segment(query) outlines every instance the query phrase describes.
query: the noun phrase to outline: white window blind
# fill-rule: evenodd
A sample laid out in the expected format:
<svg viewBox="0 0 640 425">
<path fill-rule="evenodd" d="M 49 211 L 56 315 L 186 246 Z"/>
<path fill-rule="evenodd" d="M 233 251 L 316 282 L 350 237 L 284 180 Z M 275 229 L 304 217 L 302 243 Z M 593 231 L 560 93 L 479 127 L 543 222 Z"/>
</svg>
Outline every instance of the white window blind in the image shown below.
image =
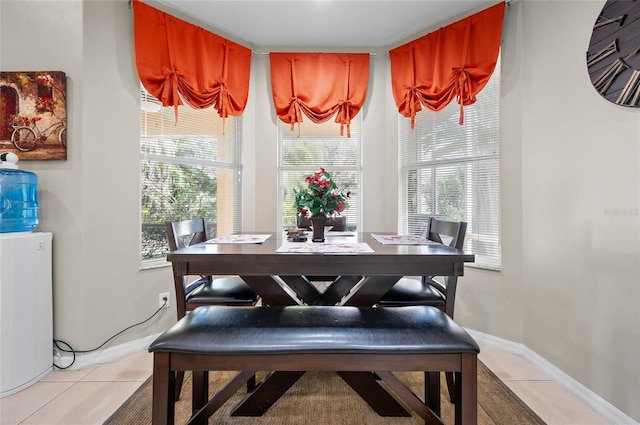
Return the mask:
<svg viewBox="0 0 640 425">
<path fill-rule="evenodd" d="M 346 127 L 342 137 L 339 133 L 339 125 L 332 119 L 320 124 L 305 120 L 300 126 L 296 125 L 292 131 L 290 125 L 279 122 L 278 126 L 279 142 L 279 185 L 280 189 L 279 202 L 279 213 L 280 223 L 286 227 L 296 227 L 297 213 L 293 206 L 294 200 L 293 188 L 304 188 L 304 176 L 317 172 L 321 167 L 328 171 L 338 186 L 347 186 L 351 193 L 348 203 L 349 207 L 341 213 L 347 219 L 347 228 L 356 230 L 360 217 L 360 192 L 359 187 L 361 179 L 361 119 L 359 113 L 351 122 L 351 137 L 346 137 Z"/>
<path fill-rule="evenodd" d="M 399 156 L 401 176 L 399 180 L 400 204 L 400 230 L 411 233 L 416 232 L 420 216 L 438 216 L 457 221 L 466 221 L 468 225 L 465 240 L 465 250 L 475 253 L 475 266 L 490 269 L 501 269 L 500 208 L 500 59 L 489 82 L 478 95 L 476 103 L 464 108 L 464 125 L 459 125 L 459 106 L 455 101 L 439 112 L 435 113 L 426 109 L 416 114 L 415 129 L 411 130 L 409 118 L 399 117 Z"/>
<path fill-rule="evenodd" d="M 208 224 L 211 237 L 232 233 L 241 230 L 241 209 L 240 118 L 228 117 L 224 123 L 213 108 L 193 109 L 185 105 L 180 105 L 177 126 L 173 107 L 161 107 L 160 102 L 141 88 L 141 259 L 143 266 L 165 265 L 168 248 L 165 227 L 166 221 L 204 217 Z"/>
</svg>

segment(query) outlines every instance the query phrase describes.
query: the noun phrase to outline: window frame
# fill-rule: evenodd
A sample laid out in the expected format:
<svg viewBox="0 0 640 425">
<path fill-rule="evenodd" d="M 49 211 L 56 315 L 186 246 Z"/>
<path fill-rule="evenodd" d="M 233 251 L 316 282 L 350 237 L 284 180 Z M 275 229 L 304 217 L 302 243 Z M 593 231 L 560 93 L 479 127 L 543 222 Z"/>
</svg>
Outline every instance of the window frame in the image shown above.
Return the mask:
<svg viewBox="0 0 640 425">
<path fill-rule="evenodd" d="M 339 134 L 340 126 L 331 119 L 320 124 L 307 121 L 296 125 L 292 131 L 283 126 L 291 126 L 278 119 L 277 128 L 278 173 L 277 171 L 278 205 L 276 228 L 285 228 L 293 226 L 293 223 L 284 223 L 283 205 L 284 201 L 284 190 L 293 191 L 293 187 L 285 187 L 284 178 L 284 172 L 299 172 L 306 175 L 317 172 L 320 167 L 324 167 L 335 179 L 337 173 L 346 172 L 355 173 L 356 183 L 349 186 L 349 189 L 352 193 L 352 198 L 348 200 L 349 208 L 340 215 L 345 215 L 349 218 L 355 216 L 355 220 L 348 220 L 347 229 L 354 231 L 361 228 L 363 220 L 363 202 L 361 198 L 363 182 L 362 174 L 363 148 L 363 124 L 362 115 L 360 111 L 351 121 L 352 130 L 351 137 L 347 137 L 346 128 L 343 136 Z M 298 125 L 303 126 L 304 131 L 309 138 L 338 139 L 350 139 L 357 138 L 357 157 L 354 166 L 318 164 L 314 165 L 288 166 L 283 165 L 283 154 L 284 132 L 297 133 L 299 129 Z M 319 124 L 333 129 L 327 138 L 325 133 L 314 133 L 314 129 L 318 129 Z M 302 187 L 302 180 L 299 187 Z"/>
<path fill-rule="evenodd" d="M 205 168 L 215 173 L 216 185 L 216 214 L 218 214 L 218 196 L 220 189 L 219 170 L 231 170 L 227 175 L 227 182 L 231 179 L 232 207 L 231 215 L 227 221 L 232 227 L 234 233 L 242 230 L 242 117 L 228 117 L 224 120 L 211 108 L 196 110 L 190 108 L 189 113 L 202 114 L 207 116 L 202 120 L 219 119 L 213 126 L 217 130 L 208 133 L 192 134 L 176 134 L 170 131 L 166 133 L 154 134 L 145 130 L 147 116 L 144 114 L 159 112 L 167 115 L 168 126 L 175 128 L 175 117 L 173 107 L 162 107 L 159 101 L 151 95 L 141 85 L 140 125 L 140 136 L 139 143 L 140 147 L 139 208 L 139 258 L 141 270 L 170 266 L 166 259 L 166 254 L 169 250 L 163 223 L 144 223 L 143 204 L 144 177 L 143 170 L 147 162 L 171 165 L 183 165 L 196 168 Z M 146 152 L 144 142 L 148 139 L 156 139 L 168 141 L 189 140 L 196 142 L 200 139 L 221 137 L 223 135 L 232 139 L 228 142 L 231 146 L 232 152 L 229 156 L 229 161 L 223 161 L 219 158 L 211 159 L 194 158 Z M 145 239 L 143 228 L 148 225 L 154 225 L 163 228 L 155 231 L 164 242 L 165 248 L 160 248 L 163 253 L 152 258 L 144 259 Z M 166 217 L 165 220 L 179 220 L 192 218 L 187 212 L 187 216 L 177 217 Z M 180 113 L 178 120 L 186 120 L 186 114 Z M 179 108 L 185 109 L 190 107 L 182 104 Z M 210 236 L 217 236 L 214 231 Z M 211 232 L 215 226 L 211 225 Z M 193 128 L 199 127 L 195 124 Z"/>
<path fill-rule="evenodd" d="M 491 270 L 501 270 L 502 265 L 501 214 L 501 177 L 500 90 L 501 70 L 499 56 L 491 79 L 477 97 L 477 102 L 464 108 L 465 118 L 463 127 L 474 125 L 473 129 L 461 129 L 458 123 L 459 105 L 454 101 L 438 113 L 424 109 L 417 114 L 415 126 L 424 125 L 431 133 L 422 140 L 417 140 L 418 136 L 410 127 L 410 119 L 398 115 L 399 206 L 398 212 L 400 232 L 411 233 L 419 216 L 467 221 L 468 226 L 463 250 L 475 253 L 476 261 L 468 266 Z M 456 172 L 459 180 L 464 181 L 462 195 L 464 207 L 454 219 L 439 211 L 440 203 L 435 201 L 446 182 L 456 181 Z M 496 101 L 490 113 L 491 127 L 480 127 L 480 120 L 470 119 L 472 113 L 483 102 Z M 427 159 L 418 158 L 423 150 L 431 154 L 448 149 L 452 134 L 459 131 L 466 131 L 472 134 L 452 143 L 465 155 L 458 155 L 453 147 L 449 149 L 450 157 L 445 154 Z M 449 132 L 439 145 L 434 129 L 437 125 L 439 132 Z M 489 205 L 489 213 L 480 211 L 479 205 Z M 485 190 L 476 190 L 474 184 L 481 182 Z M 426 171 L 431 173 L 431 179 L 419 175 Z M 493 151 L 488 153 L 485 146 L 493 146 Z M 472 142 L 468 149 L 459 149 Z M 409 187 L 415 185 L 415 194 Z M 409 206 L 412 198 L 414 206 Z"/>
</svg>

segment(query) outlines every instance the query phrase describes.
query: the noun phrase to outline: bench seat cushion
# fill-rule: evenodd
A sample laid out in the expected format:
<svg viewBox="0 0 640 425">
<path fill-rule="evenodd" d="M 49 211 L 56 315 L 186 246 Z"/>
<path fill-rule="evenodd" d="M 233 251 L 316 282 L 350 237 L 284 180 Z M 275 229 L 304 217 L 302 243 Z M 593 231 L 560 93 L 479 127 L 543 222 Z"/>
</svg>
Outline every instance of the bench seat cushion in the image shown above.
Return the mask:
<svg viewBox="0 0 640 425">
<path fill-rule="evenodd" d="M 438 308 L 428 306 L 372 308 L 338 306 L 233 307 L 225 306 L 203 306 L 195 309 L 154 341 L 149 348 L 149 352 L 189 353 L 211 355 L 279 354 L 366 353 L 370 354 L 433 353 L 479 353 L 479 348 L 475 341 L 459 326 Z"/>
</svg>

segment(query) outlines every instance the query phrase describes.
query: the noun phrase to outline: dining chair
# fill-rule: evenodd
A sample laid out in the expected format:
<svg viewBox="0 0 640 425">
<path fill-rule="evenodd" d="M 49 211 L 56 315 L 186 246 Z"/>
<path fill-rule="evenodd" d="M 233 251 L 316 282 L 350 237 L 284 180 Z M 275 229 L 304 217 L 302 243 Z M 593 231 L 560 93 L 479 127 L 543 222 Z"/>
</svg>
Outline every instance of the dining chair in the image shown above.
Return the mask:
<svg viewBox="0 0 640 425">
<path fill-rule="evenodd" d="M 429 305 L 438 307 L 453 319 L 454 314 L 455 298 L 457 282 L 453 277 L 422 276 L 420 280 L 408 277 L 404 277 L 395 284 L 377 304 L 383 306 Z M 466 222 L 457 222 L 431 218 L 428 227 L 428 239 L 432 241 L 445 244 L 458 249 L 462 249 L 464 242 L 467 224 Z"/>
<path fill-rule="evenodd" d="M 424 305 L 434 306 L 444 311 L 449 317 L 454 318 L 455 299 L 457 286 L 457 276 L 422 276 L 421 279 L 406 277 L 401 278 L 383 297 L 378 303 L 379 306 L 390 307 Z M 467 225 L 467 222 L 460 222 L 450 221 L 438 218 L 429 218 L 429 223 L 423 227 L 428 234 L 428 240 L 448 245 L 457 249 L 463 248 Z M 446 373 L 447 383 L 451 400 L 455 400 L 454 388 L 454 378 L 452 373 Z"/>
<path fill-rule="evenodd" d="M 181 319 L 190 311 L 199 306 L 207 305 L 254 306 L 259 300 L 259 295 L 252 290 L 239 276 L 226 276 L 222 277 L 204 276 L 177 276 L 174 272 L 174 282 L 176 301 L 177 320 Z M 210 239 L 207 225 L 204 218 L 165 222 L 170 251 L 174 251 L 198 243 L 204 242 Z M 179 398 L 184 378 L 184 372 L 179 372 L 176 376 L 176 402 Z M 255 378 L 247 383 L 248 390 L 254 387 Z"/>
</svg>

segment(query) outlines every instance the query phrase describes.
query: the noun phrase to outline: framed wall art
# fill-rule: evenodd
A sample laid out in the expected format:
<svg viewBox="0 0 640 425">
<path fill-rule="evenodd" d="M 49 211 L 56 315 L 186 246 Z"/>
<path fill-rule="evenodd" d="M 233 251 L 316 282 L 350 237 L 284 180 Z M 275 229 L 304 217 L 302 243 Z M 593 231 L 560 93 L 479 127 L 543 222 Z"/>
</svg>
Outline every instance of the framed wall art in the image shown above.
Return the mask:
<svg viewBox="0 0 640 425">
<path fill-rule="evenodd" d="M 35 72 L 0 72 L 0 151 L 14 152 L 22 160 L 67 160 L 67 154 L 66 76 L 64 72 L 58 71 L 39 71 Z"/>
</svg>

